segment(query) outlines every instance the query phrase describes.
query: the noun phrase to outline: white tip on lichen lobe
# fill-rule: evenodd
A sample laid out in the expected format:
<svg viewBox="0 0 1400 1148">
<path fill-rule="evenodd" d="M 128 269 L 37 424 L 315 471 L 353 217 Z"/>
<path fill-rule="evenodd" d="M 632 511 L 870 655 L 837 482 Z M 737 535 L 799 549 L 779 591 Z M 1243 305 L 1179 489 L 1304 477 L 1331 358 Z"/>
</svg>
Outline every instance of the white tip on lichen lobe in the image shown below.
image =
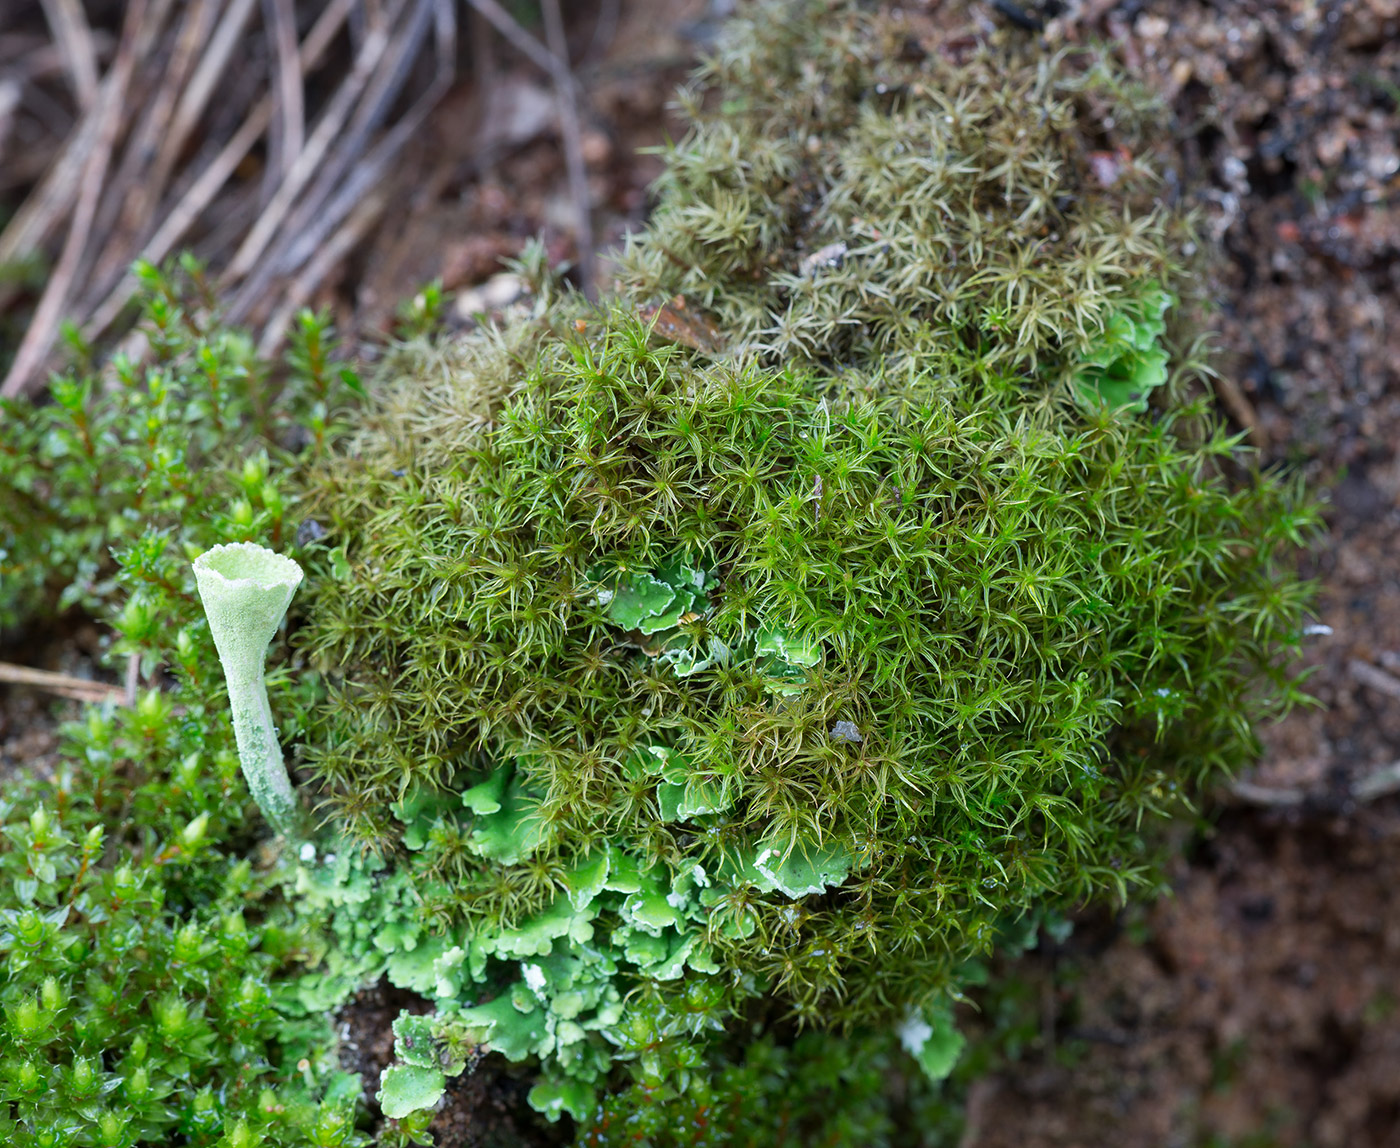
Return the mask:
<svg viewBox="0 0 1400 1148">
<path fill-rule="evenodd" d="M 918 1057 L 933 1034 L 933 1028 L 918 1011 L 912 1011 L 897 1030 L 901 1045 L 911 1056 Z"/>
<path fill-rule="evenodd" d="M 544 972 L 539 965 L 522 963 L 522 975 L 528 987 L 537 995 L 541 994 L 545 986 L 546 980 Z"/>
</svg>

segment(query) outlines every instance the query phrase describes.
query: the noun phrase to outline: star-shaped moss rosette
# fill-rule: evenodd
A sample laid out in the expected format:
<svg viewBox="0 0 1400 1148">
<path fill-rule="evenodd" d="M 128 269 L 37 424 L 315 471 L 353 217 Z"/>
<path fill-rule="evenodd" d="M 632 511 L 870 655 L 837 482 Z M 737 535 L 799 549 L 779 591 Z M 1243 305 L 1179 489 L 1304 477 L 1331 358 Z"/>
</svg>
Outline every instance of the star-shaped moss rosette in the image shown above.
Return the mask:
<svg viewBox="0 0 1400 1148">
<path fill-rule="evenodd" d="M 240 763 L 252 796 L 272 826 L 279 832 L 294 837 L 300 832 L 299 808 L 285 766 L 269 704 L 264 676 L 265 653 L 304 574 L 296 561 L 254 543 L 236 543 L 217 546 L 203 553 L 193 564 L 197 587 L 226 678 Z"/>
</svg>

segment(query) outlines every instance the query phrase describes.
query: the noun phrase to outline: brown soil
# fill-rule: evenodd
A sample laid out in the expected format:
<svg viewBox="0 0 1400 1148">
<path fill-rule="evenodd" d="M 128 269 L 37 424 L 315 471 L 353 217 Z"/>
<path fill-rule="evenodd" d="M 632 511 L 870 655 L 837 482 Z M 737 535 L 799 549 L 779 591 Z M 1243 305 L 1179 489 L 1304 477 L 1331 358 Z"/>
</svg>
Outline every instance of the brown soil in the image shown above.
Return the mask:
<svg viewBox="0 0 1400 1148">
<path fill-rule="evenodd" d="M 438 1148 L 519 1148 L 525 1144 L 543 1146 L 565 1142 L 564 1127 L 551 1127 L 531 1110 L 525 1100 L 532 1083 L 527 1075 L 514 1071 L 498 1057 L 486 1057 L 471 1071 L 449 1081 L 447 1093 L 433 1120 L 430 1131 Z M 342 1068 L 359 1074 L 366 1099 L 378 1092 L 380 1075 L 393 1059 L 394 1039 L 391 1026 L 402 1010 L 418 1015 L 431 1011 L 431 1003 L 414 994 L 379 983 L 360 992 L 338 1016 Z"/>
</svg>

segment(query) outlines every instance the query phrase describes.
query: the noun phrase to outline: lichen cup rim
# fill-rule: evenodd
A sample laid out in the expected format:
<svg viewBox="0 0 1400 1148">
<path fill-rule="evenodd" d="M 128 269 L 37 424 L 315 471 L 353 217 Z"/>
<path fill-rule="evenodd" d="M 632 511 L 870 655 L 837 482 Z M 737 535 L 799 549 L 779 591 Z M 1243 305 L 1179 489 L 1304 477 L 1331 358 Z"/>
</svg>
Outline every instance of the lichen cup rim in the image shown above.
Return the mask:
<svg viewBox="0 0 1400 1148">
<path fill-rule="evenodd" d="M 199 555 L 193 563 L 197 573 L 210 574 L 232 587 L 249 587 L 264 591 L 286 586 L 295 589 L 305 576 L 296 560 L 253 542 L 238 542 L 217 545 Z M 248 568 L 240 571 L 229 571 L 221 568 L 223 558 L 241 558 L 248 562 Z"/>
</svg>

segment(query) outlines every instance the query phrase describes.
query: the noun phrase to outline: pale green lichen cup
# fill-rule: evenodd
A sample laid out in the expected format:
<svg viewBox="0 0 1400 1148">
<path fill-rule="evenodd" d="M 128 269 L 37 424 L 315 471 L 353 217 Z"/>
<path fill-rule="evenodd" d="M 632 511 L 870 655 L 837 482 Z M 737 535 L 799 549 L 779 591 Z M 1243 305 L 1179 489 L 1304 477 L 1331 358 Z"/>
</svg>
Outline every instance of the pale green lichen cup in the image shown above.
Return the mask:
<svg viewBox="0 0 1400 1148">
<path fill-rule="evenodd" d="M 299 807 L 287 773 L 269 705 L 264 676 L 265 653 L 304 575 L 298 563 L 252 542 L 218 545 L 198 557 L 193 564 L 197 586 L 226 678 L 239 757 L 250 792 L 271 825 L 279 832 L 291 837 L 299 836 L 301 822 Z"/>
</svg>

